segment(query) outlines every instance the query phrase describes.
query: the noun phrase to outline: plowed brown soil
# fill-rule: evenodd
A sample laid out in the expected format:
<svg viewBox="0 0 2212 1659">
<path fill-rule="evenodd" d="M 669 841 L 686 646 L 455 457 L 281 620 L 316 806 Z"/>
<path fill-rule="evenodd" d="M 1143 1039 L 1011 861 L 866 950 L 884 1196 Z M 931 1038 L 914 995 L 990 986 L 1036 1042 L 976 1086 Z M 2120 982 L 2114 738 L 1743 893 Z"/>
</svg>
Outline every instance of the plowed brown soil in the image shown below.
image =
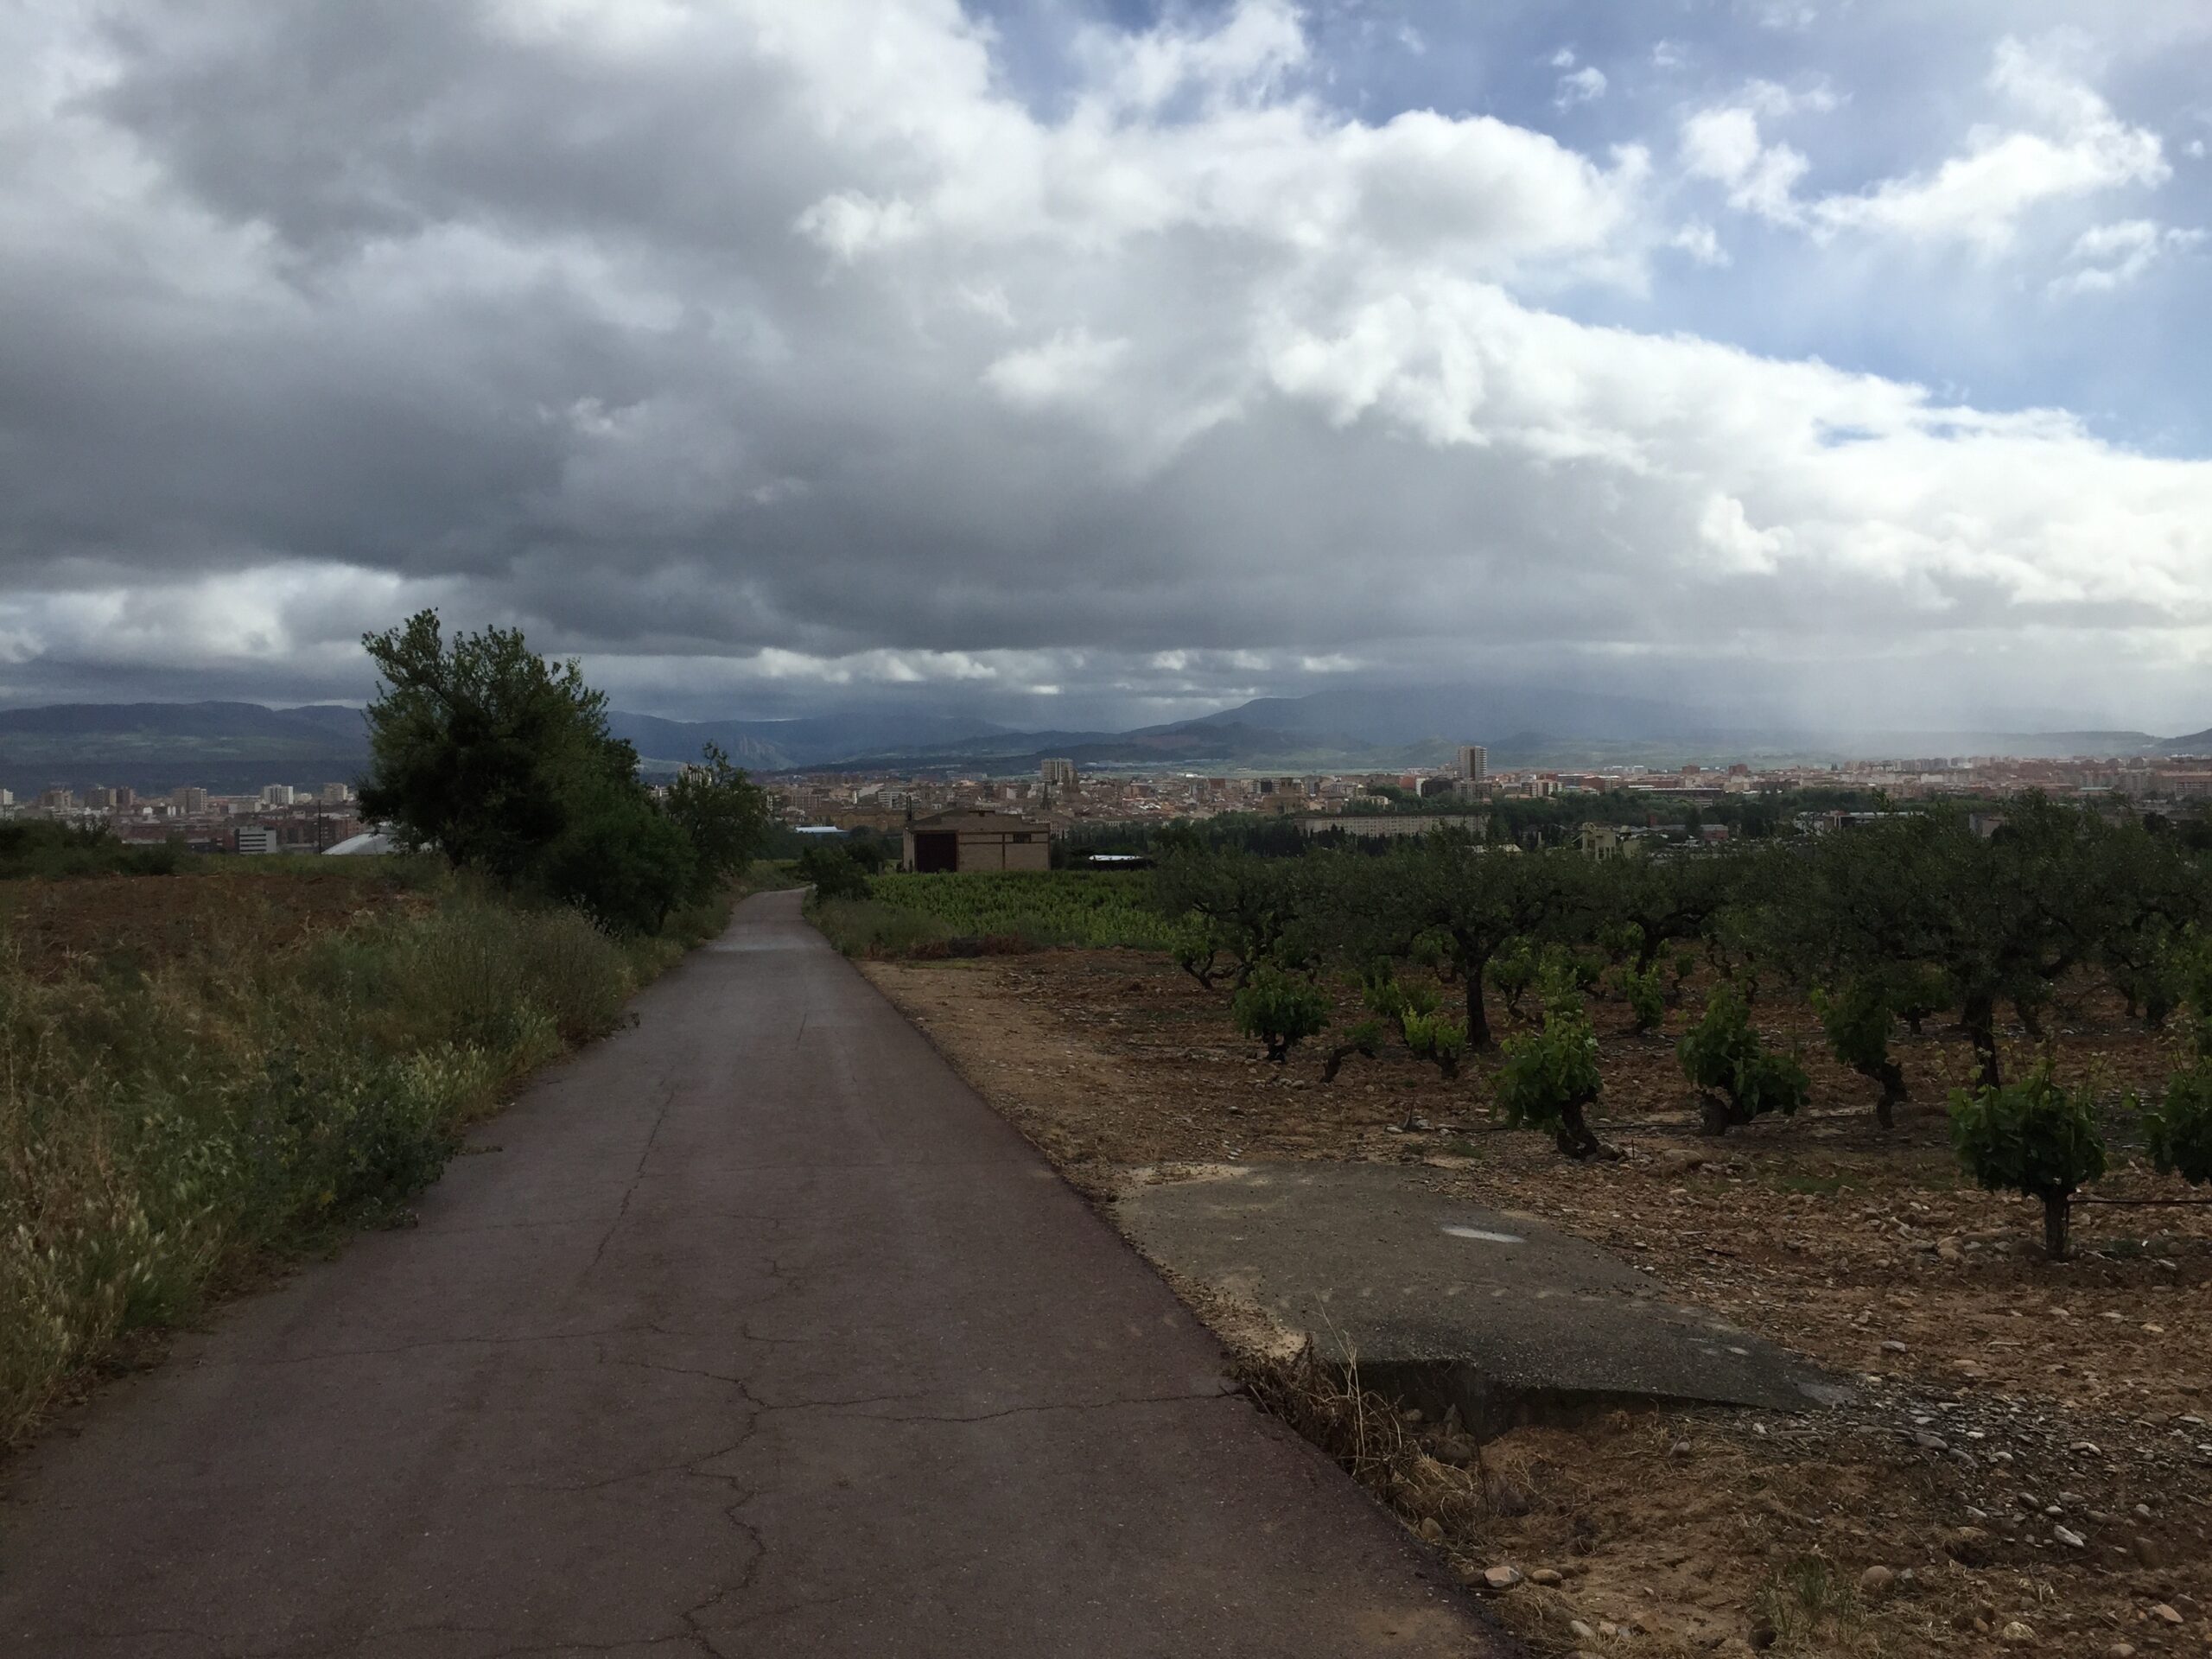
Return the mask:
<svg viewBox="0 0 2212 1659">
<path fill-rule="evenodd" d="M 1801 1047 L 1816 1088 L 1808 1112 L 1707 1139 L 1670 1040 L 1700 1004 L 1696 981 L 1661 1037 L 1635 1036 L 1619 1004 L 1596 1002 L 1606 1090 L 1598 1126 L 1630 1155 L 1620 1164 L 1573 1166 L 1539 1137 L 1491 1126 L 1487 1058 L 1450 1082 L 1403 1054 L 1349 1061 L 1335 1084 L 1321 1083 L 1318 1055 L 1269 1066 L 1229 1027 L 1224 992 L 1205 990 L 1165 960 L 1128 951 L 1064 951 L 973 961 L 865 965 L 971 1079 L 1078 1184 L 1100 1198 L 1182 1164 L 1316 1159 L 1419 1160 L 1487 1204 L 1524 1210 L 1622 1252 L 1690 1298 L 1790 1344 L 1854 1382 L 1854 1405 L 1805 1419 L 1656 1409 L 1569 1427 L 1522 1428 L 1471 1452 L 1446 1425 L 1405 1426 L 1436 1458 L 1387 1494 L 1470 1570 L 1505 1564 L 1539 1575 L 1499 1595 L 1500 1612 L 1543 1654 L 1664 1655 L 1757 1650 L 1810 1654 L 2212 1654 L 2212 1211 L 2172 1202 L 2202 1196 L 2144 1167 L 2126 1114 L 2113 1117 L 2113 1171 L 2096 1196 L 2156 1203 L 2082 1208 L 2073 1261 L 2044 1262 L 2034 1206 L 1973 1188 L 1951 1159 L 1943 1096 L 1972 1072 L 1965 1045 L 1936 1026 L 1898 1046 L 1915 1096 L 1888 1134 L 1873 1123 L 1871 1086 L 1827 1058 L 1810 1009 L 1774 989 L 1757 1010 L 1770 1039 Z M 2094 1079 L 2107 1094 L 2157 1085 L 2175 1060 L 2177 1039 L 2148 1034 L 2104 995 L 2086 993 L 2050 1010 L 2063 1075 Z M 1203 1294 L 1193 1299 L 1235 1346 L 1252 1328 Z M 2020 1030 L 2007 1034 L 2008 1065 L 2029 1064 L 2037 1046 Z"/>
</svg>

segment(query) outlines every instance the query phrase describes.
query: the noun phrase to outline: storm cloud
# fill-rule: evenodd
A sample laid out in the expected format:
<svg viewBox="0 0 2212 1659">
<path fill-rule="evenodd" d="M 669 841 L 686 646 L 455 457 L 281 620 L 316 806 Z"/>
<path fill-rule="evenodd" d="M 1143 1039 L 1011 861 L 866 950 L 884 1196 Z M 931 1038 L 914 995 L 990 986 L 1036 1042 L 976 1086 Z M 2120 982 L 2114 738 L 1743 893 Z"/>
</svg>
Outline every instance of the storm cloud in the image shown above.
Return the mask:
<svg viewBox="0 0 2212 1659">
<path fill-rule="evenodd" d="M 1821 161 L 1859 119 L 1847 66 L 1766 79 L 1714 41 L 1571 44 L 1490 71 L 1469 54 L 1461 113 L 1381 97 L 1341 42 L 1382 10 L 1252 0 L 1122 20 L 1058 4 L 991 16 L 947 0 L 149 0 L 113 5 L 31 0 L 0 27 L 0 683 L 12 701 L 146 695 L 361 696 L 359 632 L 430 603 L 457 622 L 509 621 L 586 662 L 627 703 L 677 713 L 775 714 L 910 690 L 1000 710 L 1133 721 L 1355 677 L 1541 676 L 1566 683 L 1653 683 L 1908 725 L 2003 708 L 2198 726 L 2212 617 L 2212 470 L 2194 433 L 2166 442 L 2069 403 L 2063 363 L 2043 396 L 1980 401 L 1935 340 L 1917 369 L 1845 329 L 1795 349 L 1710 323 L 1715 293 L 1831 317 L 1859 303 L 1950 305 L 1967 283 L 2018 334 L 2104 328 L 2097 306 L 2204 290 L 2190 109 L 2125 107 L 2110 54 L 2079 32 L 1967 32 L 1955 63 L 1973 121 L 1847 171 Z M 2167 56 L 2212 56 L 2185 8 L 2159 23 Z M 1594 64 L 1606 95 L 1559 99 L 1559 62 Z M 2165 315 L 2202 364 L 2202 301 Z"/>
</svg>

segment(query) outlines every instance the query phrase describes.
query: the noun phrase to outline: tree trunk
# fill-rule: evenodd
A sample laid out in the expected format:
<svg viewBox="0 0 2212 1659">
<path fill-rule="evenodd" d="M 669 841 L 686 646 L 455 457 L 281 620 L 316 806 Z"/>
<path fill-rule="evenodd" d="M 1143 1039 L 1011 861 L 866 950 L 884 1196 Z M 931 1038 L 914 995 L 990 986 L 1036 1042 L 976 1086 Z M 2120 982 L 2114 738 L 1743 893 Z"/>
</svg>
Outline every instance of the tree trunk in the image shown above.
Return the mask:
<svg viewBox="0 0 2212 1659">
<path fill-rule="evenodd" d="M 2047 1257 L 2053 1261 L 2063 1261 L 2068 1256 L 2070 1214 L 2070 1193 L 2044 1193 L 2043 1199 L 2044 1209 L 2044 1246 Z"/>
<path fill-rule="evenodd" d="M 1961 1008 L 1961 1024 L 1970 1037 L 1980 1061 L 1979 1084 L 1982 1088 L 1993 1090 L 2002 1086 L 1999 1058 L 1993 1029 L 1994 1012 L 1993 997 L 1978 993 L 1967 995 Z"/>
<path fill-rule="evenodd" d="M 1894 1128 L 1894 1105 L 1909 1097 L 1907 1086 L 1900 1066 L 1894 1058 L 1885 1058 L 1875 1076 L 1882 1090 L 1876 1106 L 1877 1122 L 1885 1132 Z"/>
<path fill-rule="evenodd" d="M 1486 1013 L 1484 993 L 1487 958 L 1485 954 L 1481 956 L 1470 955 L 1465 958 L 1464 970 L 1467 1039 L 1470 1049 L 1477 1052 L 1489 1050 L 1494 1044 Z"/>
<path fill-rule="evenodd" d="M 2016 1014 L 2031 1039 L 2040 1041 L 2044 1034 L 2039 1010 L 2032 1002 L 2016 1001 L 2014 1005 Z"/>
<path fill-rule="evenodd" d="M 1580 1161 L 1594 1158 L 1617 1161 L 1624 1156 L 1620 1150 L 1599 1140 L 1588 1125 L 1585 1113 L 1585 1103 L 1573 1099 L 1562 1107 L 1560 1123 L 1555 1135 L 1556 1143 L 1562 1153 Z"/>
</svg>

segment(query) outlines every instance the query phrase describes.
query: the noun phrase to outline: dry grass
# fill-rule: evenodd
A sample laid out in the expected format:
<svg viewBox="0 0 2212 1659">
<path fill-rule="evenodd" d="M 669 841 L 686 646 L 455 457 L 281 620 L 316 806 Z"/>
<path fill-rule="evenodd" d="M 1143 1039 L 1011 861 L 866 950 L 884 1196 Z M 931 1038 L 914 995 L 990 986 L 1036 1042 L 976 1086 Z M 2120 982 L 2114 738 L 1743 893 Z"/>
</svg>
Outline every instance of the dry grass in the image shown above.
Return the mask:
<svg viewBox="0 0 2212 1659">
<path fill-rule="evenodd" d="M 401 1211 L 440 1171 L 469 1120 L 492 1109 L 530 1069 L 615 1027 L 631 993 L 727 918 L 726 901 L 685 918 L 675 936 L 635 942 L 608 938 L 569 910 L 521 908 L 454 881 L 427 891 L 374 875 L 320 879 L 245 874 L 36 882 L 0 896 L 0 912 L 35 922 L 0 947 L 0 1445 L 20 1440 L 53 1407 L 253 1268 Z M 105 932 L 100 920 L 127 913 L 143 925 Z M 112 948 L 80 950 L 56 942 L 91 938 Z"/>
</svg>

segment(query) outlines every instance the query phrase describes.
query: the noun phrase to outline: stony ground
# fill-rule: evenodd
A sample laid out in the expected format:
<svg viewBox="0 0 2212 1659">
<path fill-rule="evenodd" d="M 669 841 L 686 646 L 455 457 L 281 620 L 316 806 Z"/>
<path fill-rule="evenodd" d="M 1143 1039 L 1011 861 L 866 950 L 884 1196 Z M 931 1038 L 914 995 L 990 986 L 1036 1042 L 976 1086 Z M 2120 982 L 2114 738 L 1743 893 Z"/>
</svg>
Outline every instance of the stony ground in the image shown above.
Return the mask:
<svg viewBox="0 0 2212 1659">
<path fill-rule="evenodd" d="M 1323 1158 L 1422 1161 L 1486 1204 L 1528 1212 L 1621 1251 L 1688 1297 L 1789 1344 L 1854 1382 L 1855 1404 L 1814 1417 L 1660 1410 L 1512 1433 L 1477 1450 L 1449 1425 L 1409 1423 L 1390 1496 L 1473 1576 L 1500 1567 L 1499 1611 L 1543 1654 L 1662 1655 L 1759 1649 L 1808 1654 L 2212 1654 L 2212 1210 L 2171 1204 L 2190 1194 L 2141 1166 L 2116 1116 L 2114 1171 L 2097 1196 L 2158 1202 L 2082 1209 L 2073 1262 L 2044 1262 L 2035 1209 L 1967 1185 L 1951 1160 L 1942 1099 L 1971 1069 L 1963 1044 L 1938 1030 L 1901 1045 L 1915 1099 L 1887 1135 L 1872 1122 L 1870 1085 L 1827 1060 L 1808 1009 L 1770 995 L 1758 1016 L 1773 1040 L 1802 1046 L 1816 1091 L 1806 1114 L 1706 1139 L 1668 1036 L 1637 1037 L 1617 1004 L 1597 1004 L 1607 1091 L 1599 1125 L 1629 1157 L 1602 1167 L 1568 1165 L 1541 1138 L 1491 1126 L 1486 1063 L 1450 1083 L 1405 1057 L 1350 1061 L 1336 1084 L 1321 1083 L 1318 1058 L 1269 1067 L 1229 1028 L 1224 995 L 1141 953 L 1064 951 L 970 961 L 866 965 L 984 1093 L 1097 1198 L 1190 1163 Z M 2174 1052 L 2095 995 L 2053 1010 L 2063 1070 L 2114 1094 L 2161 1078 Z M 1199 1306 L 1235 1342 L 1235 1309 Z M 2024 1065 L 2033 1046 L 2016 1031 L 2007 1062 Z"/>
</svg>

